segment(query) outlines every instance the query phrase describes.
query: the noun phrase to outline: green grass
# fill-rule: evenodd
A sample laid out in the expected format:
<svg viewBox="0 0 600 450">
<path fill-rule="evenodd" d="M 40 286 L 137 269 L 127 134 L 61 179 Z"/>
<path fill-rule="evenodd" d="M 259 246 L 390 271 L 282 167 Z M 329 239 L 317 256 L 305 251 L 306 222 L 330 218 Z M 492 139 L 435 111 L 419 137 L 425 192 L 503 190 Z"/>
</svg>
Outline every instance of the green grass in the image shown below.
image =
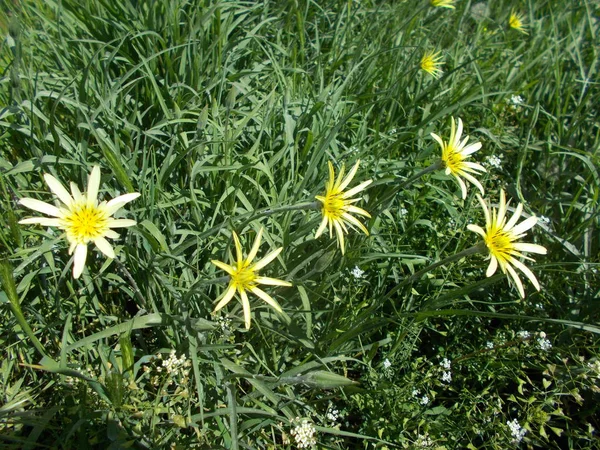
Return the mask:
<svg viewBox="0 0 600 450">
<path fill-rule="evenodd" d="M 456 9 L 432 8 L 427 1 L 213 1 L 3 0 L 0 18 L 0 156 L 1 362 L 0 441 L 4 448 L 297 448 L 293 431 L 305 418 L 314 428 L 317 448 L 473 448 L 597 448 L 599 358 L 599 218 L 598 33 L 600 9 L 596 1 L 456 1 Z M 404 183 L 439 159 L 440 151 L 430 132 L 448 139 L 451 117 L 461 117 L 471 141 L 483 144 L 471 159 L 489 168 L 480 179 L 492 204 L 498 201 L 500 187 L 529 214 L 546 217 L 524 239 L 546 246 L 548 254 L 528 263 L 542 285 L 539 293 L 525 278 L 525 300 L 500 272 L 488 279 L 482 254 L 444 263 L 417 279 L 407 277 L 478 243 L 467 224 L 484 222 L 473 185 L 463 202 L 458 185 L 440 169 Z M 102 168 L 101 198 L 110 199 L 130 191 L 142 193 L 117 216 L 136 219 L 138 225 L 120 230 L 114 262 L 89 246 L 85 273 L 75 281 L 67 242 L 57 228 L 17 224 L 33 213 L 16 202 L 24 196 L 52 202 L 43 173 L 83 187 L 94 164 Z M 252 328 L 245 331 L 241 303 L 235 298 L 217 314 L 211 313 L 227 282 L 210 260 L 232 261 L 232 230 L 239 235 L 247 253 L 259 228 L 266 228 L 259 257 L 280 246 L 285 249 L 263 274 L 293 282 L 293 288 L 264 288 L 283 306 L 283 315 L 251 295 Z M 373 178 L 357 205 L 370 212 L 369 236 L 350 230 L 344 256 L 329 234 L 313 239 L 322 213 L 305 205 L 324 192 L 329 161 L 349 169 L 359 158 L 362 164 L 350 187 Z M 444 74 L 438 80 L 421 71 L 418 63 L 426 50 L 442 51 Z M 508 14 L 513 9 L 524 14 L 528 35 L 507 28 Z M 507 423 L 515 420 L 527 431 L 517 445 Z M 173 352 L 183 361 L 170 372 L 160 368 Z M 451 361 L 452 382 L 442 381 L 444 357 Z M 356 266 L 365 272 L 360 279 L 351 274 Z M 493 156 L 501 159 L 498 168 L 488 163 Z"/>
</svg>

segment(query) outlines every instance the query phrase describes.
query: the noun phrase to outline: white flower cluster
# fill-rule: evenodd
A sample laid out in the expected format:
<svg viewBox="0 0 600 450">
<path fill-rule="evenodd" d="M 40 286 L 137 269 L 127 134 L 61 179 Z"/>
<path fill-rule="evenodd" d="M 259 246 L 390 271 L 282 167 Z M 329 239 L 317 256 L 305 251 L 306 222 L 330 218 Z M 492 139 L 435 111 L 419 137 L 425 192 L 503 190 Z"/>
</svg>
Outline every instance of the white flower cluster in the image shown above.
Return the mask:
<svg viewBox="0 0 600 450">
<path fill-rule="evenodd" d="M 430 400 L 428 396 L 426 395 L 424 395 L 420 398 L 419 403 L 424 406 L 428 404 L 429 404 Z"/>
<path fill-rule="evenodd" d="M 509 103 L 516 106 L 521 105 L 525 102 L 524 101 L 523 98 L 519 95 L 512 95 L 509 101 Z"/>
<path fill-rule="evenodd" d="M 415 448 L 428 448 L 433 447 L 434 443 L 433 442 L 429 436 L 427 432 L 423 435 L 419 434 L 414 444 L 415 444 Z"/>
<path fill-rule="evenodd" d="M 362 271 L 358 266 L 355 266 L 353 270 L 351 271 L 351 275 L 352 275 L 357 279 L 359 279 L 363 277 L 364 273 L 363 269 Z"/>
<path fill-rule="evenodd" d="M 527 430 L 521 426 L 517 420 L 513 419 L 512 421 L 507 421 L 507 426 L 509 427 L 511 434 L 513 437 L 513 443 L 519 443 L 523 438 L 527 432 Z"/>
<path fill-rule="evenodd" d="M 327 410 L 326 415 L 327 419 L 331 422 L 336 422 L 339 420 L 340 416 L 339 410 L 334 408 L 331 404 Z"/>
<path fill-rule="evenodd" d="M 540 332 L 537 340 L 539 348 L 544 351 L 545 351 L 551 350 L 552 346 L 551 342 L 547 339 L 546 338 L 546 333 L 544 332 Z"/>
<path fill-rule="evenodd" d="M 295 422 L 301 422 L 293 428 L 290 433 L 295 439 L 297 448 L 307 448 L 312 447 L 316 445 L 316 440 L 314 436 L 316 432 L 314 425 L 307 419 L 301 419 L 298 417 L 296 417 Z"/>
<path fill-rule="evenodd" d="M 593 374 L 596 378 L 600 380 L 600 360 L 597 360 L 592 363 L 587 363 L 587 365 L 590 371 L 594 373 Z"/>
<path fill-rule="evenodd" d="M 445 369 L 442 375 L 442 382 L 449 383 L 452 381 L 451 365 L 451 361 L 446 358 L 445 358 L 440 362 L 440 366 L 444 369 Z"/>
<path fill-rule="evenodd" d="M 493 155 L 486 157 L 486 159 L 485 163 L 489 166 L 493 167 L 497 169 L 501 167 L 502 161 L 500 157 Z"/>
<path fill-rule="evenodd" d="M 489 341 L 486 343 L 486 347 L 489 349 L 494 349 L 494 347 L 495 347 L 493 342 Z"/>
<path fill-rule="evenodd" d="M 520 330 L 522 331 L 517 332 L 517 337 L 523 340 L 529 339 L 531 336 L 530 332 L 525 330 Z"/>
<path fill-rule="evenodd" d="M 524 103 L 524 99 L 519 95 L 512 95 L 510 99 L 505 100 L 508 105 L 508 108 L 516 112 L 518 112 L 522 110 L 522 106 Z"/>
<path fill-rule="evenodd" d="M 166 381 L 166 386 L 170 386 L 175 382 L 175 378 L 179 376 L 181 379 L 177 380 L 179 384 L 185 384 L 189 379 L 189 372 L 191 365 L 191 361 L 187 359 L 185 354 L 182 354 L 180 358 L 177 358 L 175 350 L 171 350 L 168 358 L 164 359 L 161 353 L 157 354 L 153 361 L 162 360 L 159 366 L 157 363 L 154 368 L 156 374 L 166 373 L 169 377 Z M 152 376 L 151 381 L 154 385 L 158 386 L 161 381 L 160 375 Z M 150 367 L 144 366 L 144 371 L 150 373 L 154 370 Z"/>
<path fill-rule="evenodd" d="M 389 361 L 390 360 L 386 358 L 383 363 L 384 370 L 385 369 L 387 369 L 391 367 L 392 365 L 393 364 Z"/>
</svg>

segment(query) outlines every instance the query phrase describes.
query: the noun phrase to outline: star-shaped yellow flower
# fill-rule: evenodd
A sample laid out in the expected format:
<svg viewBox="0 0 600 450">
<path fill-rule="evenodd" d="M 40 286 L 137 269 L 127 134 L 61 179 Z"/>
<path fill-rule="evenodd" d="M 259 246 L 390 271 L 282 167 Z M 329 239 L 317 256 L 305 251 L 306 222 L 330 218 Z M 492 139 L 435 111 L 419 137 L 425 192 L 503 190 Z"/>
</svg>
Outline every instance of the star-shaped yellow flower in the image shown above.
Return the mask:
<svg viewBox="0 0 600 450">
<path fill-rule="evenodd" d="M 526 25 L 523 13 L 518 13 L 514 10 L 512 10 L 508 21 L 509 27 L 527 35 Z"/>
<path fill-rule="evenodd" d="M 513 279 L 521 297 L 525 297 L 524 288 L 515 268 L 519 269 L 528 278 L 539 292 L 540 286 L 534 274 L 517 258 L 521 257 L 531 261 L 535 260 L 525 256 L 521 252 L 535 253 L 544 255 L 547 251 L 545 247 L 536 244 L 516 242 L 525 236 L 525 232 L 533 227 L 537 222 L 537 217 L 531 216 L 517 225 L 523 210 L 523 204 L 519 203 L 513 215 L 507 223 L 506 219 L 507 205 L 504 191 L 500 190 L 500 202 L 498 210 L 490 209 L 481 196 L 477 196 L 484 212 L 486 222 L 485 229 L 473 224 L 467 225 L 468 229 L 479 234 L 483 239 L 489 251 L 490 263 L 486 272 L 487 277 L 493 276 L 499 265 L 503 273 L 508 273 Z"/>
<path fill-rule="evenodd" d="M 282 280 L 259 276 L 258 271 L 266 266 L 278 256 L 284 247 L 281 247 L 273 251 L 256 263 L 252 263 L 258 252 L 263 234 L 263 229 L 261 228 L 255 239 L 249 254 L 244 260 L 243 256 L 241 244 L 236 233 L 232 232 L 234 242 L 236 251 L 236 257 L 237 261 L 234 265 L 230 265 L 218 260 L 212 260 L 211 262 L 218 267 L 228 273 L 230 280 L 228 287 L 220 298 L 217 299 L 218 303 L 214 310 L 215 313 L 225 306 L 233 297 L 237 291 L 239 295 L 242 303 L 246 330 L 250 328 L 251 320 L 251 314 L 249 300 L 246 292 L 251 292 L 269 304 L 277 311 L 281 313 L 282 309 L 279 305 L 273 298 L 258 287 L 259 284 L 282 286 L 292 286 L 292 284 Z"/>
<path fill-rule="evenodd" d="M 440 61 L 442 61 L 444 57 L 438 55 L 442 52 L 436 52 L 429 50 L 425 52 L 420 61 L 420 68 L 431 75 L 435 78 L 439 78 L 443 72 L 440 67 L 444 64 Z"/>
<path fill-rule="evenodd" d="M 467 146 L 469 138 L 467 135 L 462 141 L 460 140 L 463 129 L 462 119 L 458 118 L 458 130 L 456 127 L 454 119 L 452 116 L 451 131 L 450 140 L 446 143 L 435 132 L 430 135 L 440 144 L 442 151 L 442 156 L 441 158 L 445 168 L 445 173 L 448 175 L 452 174 L 461 188 L 463 200 L 467 195 L 467 188 L 465 183 L 461 177 L 465 178 L 479 189 L 483 196 L 484 190 L 480 182 L 471 173 L 486 172 L 485 168 L 479 164 L 464 160 L 481 148 L 481 142 L 473 143 Z"/>
<path fill-rule="evenodd" d="M 323 219 L 315 235 L 315 240 L 323 233 L 328 225 L 330 237 L 332 237 L 333 229 L 335 228 L 338 244 L 343 255 L 345 250 L 344 233 L 348 232 L 346 224 L 358 228 L 368 235 L 368 231 L 360 221 L 350 214 L 352 213 L 357 214 L 370 218 L 370 214 L 367 211 L 352 205 L 360 200 L 360 198 L 350 198 L 365 189 L 373 180 L 368 180 L 345 192 L 344 189 L 350 184 L 358 169 L 360 161 L 359 159 L 344 179 L 344 167 L 343 165 L 336 180 L 333 164 L 328 161 L 329 175 L 329 179 L 326 185 L 326 191 L 324 195 L 314 197 L 322 203 L 322 209 Z"/>
<path fill-rule="evenodd" d="M 74 252 L 73 277 L 78 279 L 84 269 L 87 253 L 87 244 L 92 241 L 99 250 L 109 258 L 115 258 L 114 250 L 106 238 L 114 239 L 120 237 L 112 228 L 130 227 L 136 224 L 136 220 L 126 219 L 113 219 L 112 215 L 127 203 L 139 197 L 140 193 L 131 193 L 119 196 L 107 202 L 98 203 L 97 199 L 100 183 L 101 175 L 99 166 L 94 166 L 89 176 L 87 192 L 83 194 L 74 183 L 70 183 L 71 193 L 54 177 L 48 173 L 44 175 L 45 183 L 64 205 L 58 207 L 33 198 L 23 198 L 19 200 L 20 204 L 32 210 L 52 216 L 51 218 L 37 217 L 21 220 L 19 224 L 38 224 L 56 227 L 65 231 L 67 240 L 70 244 L 69 255 Z"/>
</svg>

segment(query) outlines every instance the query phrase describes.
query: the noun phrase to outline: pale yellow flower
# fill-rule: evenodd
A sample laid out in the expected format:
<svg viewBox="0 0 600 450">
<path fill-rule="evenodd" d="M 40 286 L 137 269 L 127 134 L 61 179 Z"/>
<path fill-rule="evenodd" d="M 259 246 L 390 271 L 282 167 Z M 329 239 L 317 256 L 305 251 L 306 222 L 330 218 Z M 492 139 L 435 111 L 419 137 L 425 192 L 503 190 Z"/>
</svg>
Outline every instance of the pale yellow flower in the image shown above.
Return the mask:
<svg viewBox="0 0 600 450">
<path fill-rule="evenodd" d="M 314 197 L 322 203 L 322 209 L 323 219 L 315 235 L 315 239 L 319 237 L 329 225 L 329 234 L 332 238 L 333 229 L 335 228 L 338 244 L 343 255 L 345 250 L 344 233 L 348 232 L 346 224 L 358 228 L 368 235 L 368 231 L 360 221 L 350 214 L 358 214 L 370 218 L 370 214 L 367 211 L 352 205 L 360 200 L 360 198 L 350 198 L 365 189 L 373 180 L 368 180 L 349 190 L 344 192 L 354 177 L 358 169 L 360 161 L 358 161 L 344 179 L 344 167 L 343 165 L 336 180 L 333 164 L 328 161 L 329 175 L 329 179 L 326 185 L 326 191 L 324 195 Z"/>
<path fill-rule="evenodd" d="M 249 300 L 246 292 L 251 292 L 266 302 L 281 314 L 282 310 L 279 305 L 273 298 L 258 287 L 259 284 L 282 286 L 292 286 L 292 283 L 277 279 L 259 276 L 258 271 L 266 266 L 278 256 L 284 247 L 281 247 L 273 251 L 256 263 L 252 263 L 258 252 L 260 245 L 263 232 L 262 227 L 255 239 L 249 254 L 244 260 L 243 256 L 241 244 L 236 233 L 232 232 L 234 242 L 236 251 L 236 256 L 237 262 L 232 266 L 218 260 L 210 261 L 218 267 L 228 273 L 230 280 L 228 287 L 220 298 L 217 299 L 218 303 L 214 310 L 215 313 L 225 306 L 233 297 L 237 290 L 242 303 L 246 330 L 250 328 L 251 320 L 251 314 Z"/>
<path fill-rule="evenodd" d="M 514 29 L 524 34 L 528 34 L 526 28 L 527 28 L 525 22 L 524 16 L 522 13 L 518 13 L 514 10 L 512 10 L 509 19 L 508 23 L 510 28 Z"/>
<path fill-rule="evenodd" d="M 434 7 L 443 7 L 451 9 L 455 9 L 454 2 L 455 4 L 455 0 L 430 0 L 430 4 Z"/>
<path fill-rule="evenodd" d="M 444 57 L 438 55 L 442 52 L 436 52 L 429 50 L 425 52 L 420 61 L 420 68 L 431 75 L 435 78 L 439 78 L 443 72 L 440 67 L 444 64 L 440 61 L 442 61 Z"/>
<path fill-rule="evenodd" d="M 473 224 L 467 225 L 468 229 L 481 235 L 489 251 L 490 263 L 485 274 L 488 278 L 496 272 L 498 266 L 513 279 L 521 297 L 525 297 L 524 288 L 515 268 L 519 269 L 531 282 L 539 292 L 540 286 L 534 274 L 518 258 L 523 258 L 531 261 L 535 260 L 525 256 L 521 252 L 535 253 L 544 255 L 547 251 L 545 247 L 536 244 L 516 242 L 525 236 L 527 231 L 537 223 L 537 217 L 531 216 L 517 225 L 517 222 L 521 216 L 523 209 L 523 204 L 519 203 L 509 221 L 506 220 L 507 205 L 504 191 L 500 190 L 500 202 L 498 210 L 489 208 L 481 196 L 477 196 L 484 212 L 486 222 L 485 229 Z"/>
<path fill-rule="evenodd" d="M 115 239 L 120 236 L 110 228 L 130 227 L 136 224 L 136 220 L 126 219 L 115 219 L 110 217 L 127 203 L 139 197 L 140 193 L 130 193 L 119 196 L 107 202 L 103 201 L 99 204 L 97 199 L 101 176 L 99 166 L 94 166 L 89 176 L 87 192 L 82 193 L 74 183 L 70 183 L 71 193 L 54 177 L 49 174 L 44 174 L 45 183 L 63 204 L 59 207 L 31 198 L 22 198 L 18 202 L 28 208 L 52 216 L 51 218 L 37 217 L 21 220 L 19 224 L 38 224 L 56 227 L 65 231 L 67 240 L 70 244 L 69 255 L 74 253 L 73 276 L 78 279 L 84 269 L 87 253 L 87 245 L 91 240 L 99 250 L 109 258 L 114 259 L 115 255 L 113 248 L 106 238 Z"/>
<path fill-rule="evenodd" d="M 460 186 L 462 193 L 462 198 L 465 199 L 467 195 L 467 188 L 465 182 L 461 179 L 464 178 L 477 187 L 483 196 L 484 192 L 483 186 L 471 173 L 486 172 L 485 168 L 479 164 L 464 160 L 481 148 L 481 142 L 473 143 L 467 146 L 469 138 L 467 135 L 462 141 L 460 140 L 463 129 L 462 119 L 458 118 L 458 130 L 452 116 L 451 123 L 451 133 L 449 141 L 446 144 L 435 132 L 430 135 L 438 142 L 442 149 L 442 162 L 445 168 L 445 174 L 454 176 Z"/>
</svg>

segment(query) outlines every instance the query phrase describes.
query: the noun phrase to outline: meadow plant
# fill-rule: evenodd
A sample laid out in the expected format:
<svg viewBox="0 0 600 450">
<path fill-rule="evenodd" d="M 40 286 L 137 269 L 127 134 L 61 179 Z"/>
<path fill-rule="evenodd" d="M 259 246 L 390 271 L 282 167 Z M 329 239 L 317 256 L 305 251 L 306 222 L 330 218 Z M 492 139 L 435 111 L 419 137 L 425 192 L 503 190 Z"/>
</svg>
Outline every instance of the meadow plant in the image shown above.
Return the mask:
<svg viewBox="0 0 600 450">
<path fill-rule="evenodd" d="M 37 1 L 5 3 L 1 17 L 0 77 L 0 306 L 1 372 L 0 440 L 5 448 L 230 448 L 430 449 L 598 448 L 600 357 L 598 298 L 600 251 L 597 98 L 599 8 L 596 3 L 437 0 L 318 2 L 256 2 L 197 0 L 134 2 Z M 106 258 L 87 251 L 91 242 Z"/>
</svg>

